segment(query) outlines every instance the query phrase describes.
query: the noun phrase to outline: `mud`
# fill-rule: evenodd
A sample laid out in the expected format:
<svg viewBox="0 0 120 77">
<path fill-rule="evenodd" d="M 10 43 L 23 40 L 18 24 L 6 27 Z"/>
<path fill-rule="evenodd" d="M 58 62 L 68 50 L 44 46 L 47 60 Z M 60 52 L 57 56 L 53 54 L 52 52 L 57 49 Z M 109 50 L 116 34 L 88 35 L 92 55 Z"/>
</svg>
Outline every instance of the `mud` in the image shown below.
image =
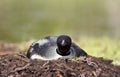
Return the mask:
<svg viewBox="0 0 120 77">
<path fill-rule="evenodd" d="M 111 64 L 112 60 L 107 60 L 102 58 L 98 58 L 90 56 L 85 59 L 81 60 L 70 60 L 67 62 L 66 62 L 62 59 L 55 60 L 49 61 L 45 61 L 35 60 L 33 61 L 28 59 L 25 54 L 26 53 L 19 53 L 3 55 L 0 56 L 0 77 L 120 77 L 120 66 L 115 66 Z"/>
<path fill-rule="evenodd" d="M 9 47 L 9 45 L 2 44 L 1 46 L 2 46 L 0 50 L 1 54 L 0 55 L 0 77 L 120 77 L 120 66 L 116 66 L 111 64 L 112 62 L 112 60 L 105 59 L 103 58 L 99 58 L 91 56 L 89 56 L 84 59 L 73 60 L 68 60 L 68 62 L 66 62 L 62 59 L 55 60 L 49 61 L 33 60 L 29 60 L 26 56 L 26 52 L 24 51 L 20 51 L 16 53 L 6 53 L 6 51 L 8 52 L 12 52 L 15 48 L 16 50 L 18 46 L 10 44 L 11 47 Z"/>
</svg>

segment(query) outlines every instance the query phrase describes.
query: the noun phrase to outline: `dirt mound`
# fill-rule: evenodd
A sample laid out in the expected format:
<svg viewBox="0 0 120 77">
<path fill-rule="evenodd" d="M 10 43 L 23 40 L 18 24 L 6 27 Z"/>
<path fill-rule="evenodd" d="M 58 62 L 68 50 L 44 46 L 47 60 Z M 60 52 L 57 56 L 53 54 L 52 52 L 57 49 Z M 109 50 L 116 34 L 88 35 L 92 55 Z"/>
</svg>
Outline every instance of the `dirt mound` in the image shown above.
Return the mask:
<svg viewBox="0 0 120 77">
<path fill-rule="evenodd" d="M 84 60 L 78 60 L 76 61 L 70 60 L 66 63 L 63 59 L 61 59 L 50 61 L 44 61 L 36 60 L 32 61 L 28 59 L 24 53 L 17 53 L 19 54 L 15 54 L 1 55 L 0 58 L 0 77 L 120 77 L 120 66 L 115 66 L 111 64 L 112 60 L 108 60 L 101 58 L 97 58 L 89 56 Z"/>
</svg>

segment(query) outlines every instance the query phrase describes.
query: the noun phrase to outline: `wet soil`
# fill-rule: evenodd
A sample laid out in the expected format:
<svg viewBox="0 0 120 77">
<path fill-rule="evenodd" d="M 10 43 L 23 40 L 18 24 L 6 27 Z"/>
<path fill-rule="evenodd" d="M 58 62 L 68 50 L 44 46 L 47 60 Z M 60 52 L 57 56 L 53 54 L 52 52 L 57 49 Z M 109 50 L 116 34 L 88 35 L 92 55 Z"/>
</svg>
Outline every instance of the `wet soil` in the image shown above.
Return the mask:
<svg viewBox="0 0 120 77">
<path fill-rule="evenodd" d="M 29 60 L 26 56 L 26 52 L 20 51 L 16 53 L 1 54 L 0 57 L 0 77 L 120 77 L 120 66 L 116 66 L 111 64 L 112 62 L 112 60 L 104 59 L 105 58 L 100 58 L 89 56 L 88 57 L 84 59 L 74 60 L 70 60 L 67 62 L 66 62 L 62 59 L 55 60 L 49 61 L 33 60 Z"/>
</svg>

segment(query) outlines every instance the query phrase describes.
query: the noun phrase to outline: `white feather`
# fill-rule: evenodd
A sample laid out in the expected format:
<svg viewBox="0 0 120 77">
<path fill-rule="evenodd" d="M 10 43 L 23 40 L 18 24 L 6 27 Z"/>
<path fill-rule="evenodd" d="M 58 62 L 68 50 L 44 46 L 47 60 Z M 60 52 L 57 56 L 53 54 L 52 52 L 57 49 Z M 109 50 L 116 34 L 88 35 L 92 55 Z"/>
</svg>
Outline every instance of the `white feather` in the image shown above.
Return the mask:
<svg viewBox="0 0 120 77">
<path fill-rule="evenodd" d="M 46 39 L 42 39 L 38 41 L 35 43 L 39 43 L 39 45 L 44 45 L 44 44 L 49 42 L 50 41 Z"/>
<path fill-rule="evenodd" d="M 35 54 L 34 53 L 31 57 L 32 60 L 36 59 L 45 60 L 56 60 L 62 56 L 58 55 L 57 55 L 53 57 L 49 58 L 43 57 L 39 55 Z"/>
<path fill-rule="evenodd" d="M 29 52 L 32 52 L 34 49 L 32 47 Z"/>
</svg>

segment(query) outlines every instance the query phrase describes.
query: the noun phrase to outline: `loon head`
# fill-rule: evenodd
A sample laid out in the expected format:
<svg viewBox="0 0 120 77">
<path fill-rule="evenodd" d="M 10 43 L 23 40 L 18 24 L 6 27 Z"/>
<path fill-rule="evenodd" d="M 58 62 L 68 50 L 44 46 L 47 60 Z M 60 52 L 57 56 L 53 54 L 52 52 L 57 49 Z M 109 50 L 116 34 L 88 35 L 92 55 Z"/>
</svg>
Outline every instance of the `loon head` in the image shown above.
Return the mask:
<svg viewBox="0 0 120 77">
<path fill-rule="evenodd" d="M 70 37 L 66 35 L 62 35 L 58 37 L 57 40 L 57 45 L 58 49 L 57 47 L 57 53 L 62 56 L 66 56 L 70 54 L 70 49 L 72 42 L 72 41 Z"/>
</svg>

